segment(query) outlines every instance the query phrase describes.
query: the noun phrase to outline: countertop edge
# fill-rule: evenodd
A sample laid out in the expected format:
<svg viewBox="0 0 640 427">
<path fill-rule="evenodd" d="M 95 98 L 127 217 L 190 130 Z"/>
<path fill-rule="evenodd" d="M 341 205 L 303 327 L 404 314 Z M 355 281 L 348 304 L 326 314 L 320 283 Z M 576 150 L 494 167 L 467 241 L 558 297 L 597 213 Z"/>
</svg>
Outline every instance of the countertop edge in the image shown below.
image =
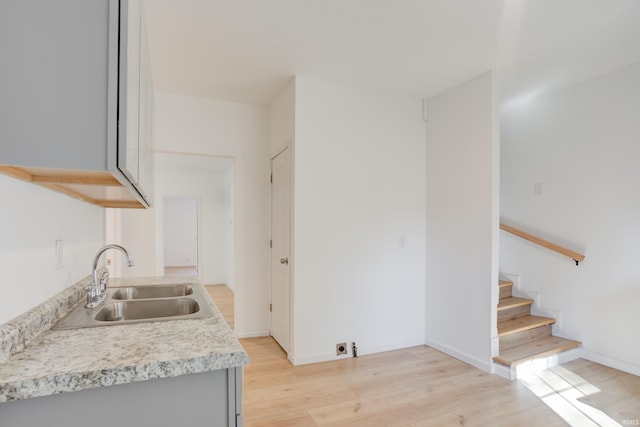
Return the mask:
<svg viewBox="0 0 640 427">
<path fill-rule="evenodd" d="M 3 361 L 0 354 L 0 403 L 71 392 L 100 387 L 166 378 L 245 366 L 249 362 L 249 358 L 206 291 L 205 294 L 214 312 L 213 317 L 181 321 L 159 322 L 154 326 L 150 323 L 139 323 L 134 325 L 143 335 L 138 339 L 147 341 L 146 353 L 155 355 L 133 363 L 129 348 L 137 345 L 131 342 L 129 347 L 116 342 L 115 359 L 111 358 L 111 362 L 91 363 L 74 362 L 75 358 L 84 356 L 85 345 L 77 345 L 75 349 L 81 354 L 74 353 L 74 339 L 91 337 L 96 339 L 96 331 L 127 327 L 123 325 L 51 333 L 51 326 L 70 311 L 78 302 L 78 289 L 81 297 L 85 278 L 22 315 L 0 327 L 10 332 L 0 336 L 0 340 L 9 336 L 1 345 L 9 343 L 5 348 L 12 351 Z M 184 283 L 185 279 L 156 277 L 152 278 L 134 278 L 130 280 L 154 282 L 163 281 Z M 57 349 L 52 357 L 62 361 L 51 363 L 48 352 L 52 346 Z M 119 286 L 129 283 L 127 279 L 115 279 Z M 163 346 L 161 356 L 156 357 L 153 350 Z M 172 331 L 167 333 L 159 332 L 157 324 Z M 154 344 L 158 338 L 165 337 L 171 341 Z M 175 351 L 167 351 L 167 343 L 174 344 Z M 205 340 L 193 349 L 191 345 L 201 339 Z M 208 345 L 206 340 L 215 340 L 217 346 Z M 188 282 L 204 287 L 194 278 Z M 27 336 L 16 337 L 16 333 L 26 332 Z M 65 357 L 72 363 L 67 365 Z"/>
<path fill-rule="evenodd" d="M 0 403 L 4 403 L 32 398 L 41 397 L 102 387 L 127 384 L 136 382 L 174 377 L 231 368 L 242 367 L 248 363 L 248 356 L 244 351 L 228 353 L 222 362 L 220 355 L 147 364 L 92 371 L 67 373 L 7 383 L 0 385 Z"/>
<path fill-rule="evenodd" d="M 7 361 L 12 355 L 20 351 L 42 333 L 50 329 L 56 322 L 62 318 L 85 297 L 84 288 L 92 282 L 92 276 L 89 275 L 38 305 L 4 324 L 0 325 L 0 363 Z M 98 271 L 107 270 L 103 268 Z"/>
</svg>

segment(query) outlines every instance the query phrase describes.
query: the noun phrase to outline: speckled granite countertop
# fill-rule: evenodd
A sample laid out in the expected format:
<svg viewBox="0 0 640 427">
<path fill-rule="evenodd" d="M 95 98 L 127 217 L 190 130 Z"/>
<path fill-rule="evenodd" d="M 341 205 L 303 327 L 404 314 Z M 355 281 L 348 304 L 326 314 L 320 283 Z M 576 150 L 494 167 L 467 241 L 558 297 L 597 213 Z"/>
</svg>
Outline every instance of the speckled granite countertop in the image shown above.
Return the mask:
<svg viewBox="0 0 640 427">
<path fill-rule="evenodd" d="M 213 303 L 214 316 L 208 318 L 154 322 L 68 330 L 48 330 L 50 326 L 70 310 L 73 303 L 82 292 L 71 288 L 82 287 L 84 280 L 27 313 L 0 327 L 0 374 L 0 402 L 10 401 L 92 388 L 243 366 L 248 363 L 249 358 Z M 193 282 L 184 278 L 155 277 L 109 280 L 109 286 L 121 286 L 135 284 L 167 284 Z M 22 335 L 31 336 L 26 343 L 21 342 Z M 38 331 L 45 326 L 46 330 Z"/>
</svg>

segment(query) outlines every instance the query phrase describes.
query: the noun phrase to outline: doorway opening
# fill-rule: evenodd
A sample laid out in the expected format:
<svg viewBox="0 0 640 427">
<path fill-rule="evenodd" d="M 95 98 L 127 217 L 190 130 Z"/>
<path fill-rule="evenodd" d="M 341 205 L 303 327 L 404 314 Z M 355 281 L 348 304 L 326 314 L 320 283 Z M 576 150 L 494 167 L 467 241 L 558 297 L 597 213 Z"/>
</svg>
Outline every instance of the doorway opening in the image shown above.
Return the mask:
<svg viewBox="0 0 640 427">
<path fill-rule="evenodd" d="M 233 329 L 234 321 L 234 269 L 235 234 L 234 223 L 235 214 L 234 205 L 234 158 L 200 154 L 191 154 L 171 152 L 156 152 L 156 193 L 158 217 L 162 219 L 157 222 L 158 245 L 156 255 L 160 274 L 178 276 L 195 276 L 205 287 L 229 324 Z"/>
<path fill-rule="evenodd" d="M 180 276 L 193 277 L 198 275 L 198 220 L 199 200 L 194 197 L 165 197 L 163 202 L 164 210 L 164 273 L 168 276 Z"/>
</svg>

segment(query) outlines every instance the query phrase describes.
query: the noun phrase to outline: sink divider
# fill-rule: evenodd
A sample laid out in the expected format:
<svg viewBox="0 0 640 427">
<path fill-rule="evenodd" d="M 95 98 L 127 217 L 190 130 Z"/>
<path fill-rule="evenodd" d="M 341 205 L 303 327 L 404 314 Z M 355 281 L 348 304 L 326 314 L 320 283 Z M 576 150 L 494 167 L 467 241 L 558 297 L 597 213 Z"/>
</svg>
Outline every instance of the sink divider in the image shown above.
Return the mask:
<svg viewBox="0 0 640 427">
<path fill-rule="evenodd" d="M 94 308 L 86 308 L 82 305 L 78 305 L 66 316 L 52 326 L 52 330 L 61 330 L 120 325 L 150 322 L 195 319 L 213 316 L 214 312 L 208 295 L 202 286 L 196 282 L 184 283 L 156 283 L 122 284 L 107 287 L 107 296 L 103 303 Z M 133 298 L 129 293 L 135 294 L 136 290 L 147 297 Z M 121 299 L 122 295 L 128 299 Z M 155 297 L 149 296 L 156 293 Z"/>
</svg>

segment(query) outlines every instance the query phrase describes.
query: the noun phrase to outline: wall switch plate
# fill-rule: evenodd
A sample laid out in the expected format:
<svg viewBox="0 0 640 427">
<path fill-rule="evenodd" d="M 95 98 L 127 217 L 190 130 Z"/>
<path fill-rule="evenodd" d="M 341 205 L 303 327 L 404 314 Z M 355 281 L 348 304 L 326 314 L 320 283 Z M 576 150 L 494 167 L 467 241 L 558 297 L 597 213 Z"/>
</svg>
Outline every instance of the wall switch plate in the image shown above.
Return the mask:
<svg viewBox="0 0 640 427">
<path fill-rule="evenodd" d="M 55 243 L 55 254 L 56 270 L 60 270 L 64 267 L 63 250 L 63 240 L 56 240 Z"/>
</svg>

